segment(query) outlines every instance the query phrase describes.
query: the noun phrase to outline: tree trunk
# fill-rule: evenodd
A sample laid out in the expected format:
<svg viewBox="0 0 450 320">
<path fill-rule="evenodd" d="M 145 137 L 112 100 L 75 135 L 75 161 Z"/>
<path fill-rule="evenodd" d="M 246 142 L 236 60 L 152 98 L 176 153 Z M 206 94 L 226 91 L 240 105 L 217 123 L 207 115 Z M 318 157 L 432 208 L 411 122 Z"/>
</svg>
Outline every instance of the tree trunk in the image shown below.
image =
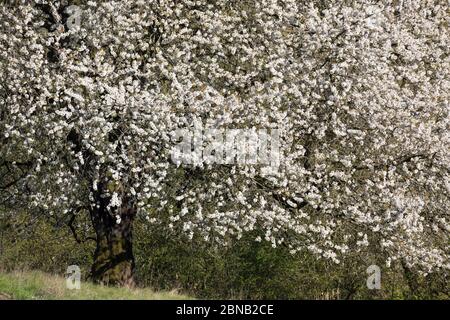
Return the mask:
<svg viewBox="0 0 450 320">
<path fill-rule="evenodd" d="M 90 215 L 93 227 L 96 234 L 96 249 L 94 255 L 94 262 L 92 266 L 90 276 L 94 282 L 107 285 L 130 286 L 134 286 L 134 281 L 133 276 L 135 264 L 132 248 L 132 233 L 133 221 L 137 212 L 135 200 L 125 197 L 122 200 L 121 207 L 108 209 L 111 199 L 109 195 L 108 180 L 102 178 L 100 182 L 95 182 L 91 180 L 92 176 L 86 176 L 92 187 L 96 183 L 96 188 L 92 188 L 91 192 L 96 204 L 90 208 Z M 76 154 L 83 150 L 82 140 L 79 133 L 73 128 L 66 138 L 75 146 L 73 150 Z M 87 172 L 98 162 L 95 155 L 90 150 L 84 150 L 83 156 L 85 160 Z M 110 141 L 115 141 L 119 138 L 113 134 L 110 137 Z M 100 176 L 106 177 L 105 168 L 102 168 Z M 116 218 L 119 217 L 120 221 Z"/>
<path fill-rule="evenodd" d="M 133 276 L 135 265 L 134 257 L 132 249 L 132 228 L 136 210 L 134 203 L 130 201 L 123 202 L 121 207 L 116 209 L 112 212 L 108 211 L 107 206 L 109 199 L 104 198 L 97 202 L 100 206 L 91 210 L 91 218 L 96 234 L 96 249 L 94 255 L 94 262 L 91 271 L 91 276 L 94 282 L 106 285 L 126 286 L 130 287 L 134 286 L 134 281 Z M 116 217 L 120 217 L 120 222 Z"/>
</svg>

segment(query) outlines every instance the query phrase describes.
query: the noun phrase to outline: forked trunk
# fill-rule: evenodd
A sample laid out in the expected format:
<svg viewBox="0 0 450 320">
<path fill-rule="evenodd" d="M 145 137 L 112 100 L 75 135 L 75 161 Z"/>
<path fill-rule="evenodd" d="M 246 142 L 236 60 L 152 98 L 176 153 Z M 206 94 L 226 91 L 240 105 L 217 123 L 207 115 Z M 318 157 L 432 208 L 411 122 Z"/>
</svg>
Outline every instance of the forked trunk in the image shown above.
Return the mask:
<svg viewBox="0 0 450 320">
<path fill-rule="evenodd" d="M 112 213 L 107 210 L 107 202 L 104 198 L 100 203 L 99 208 L 92 209 L 91 214 L 92 221 L 96 234 L 96 249 L 94 255 L 94 262 L 91 271 L 91 276 L 94 282 L 106 285 L 126 286 L 130 287 L 134 286 L 134 281 L 133 276 L 135 264 L 132 248 L 132 232 L 133 222 L 136 212 L 134 204 L 130 202 L 124 203 Z"/>
</svg>

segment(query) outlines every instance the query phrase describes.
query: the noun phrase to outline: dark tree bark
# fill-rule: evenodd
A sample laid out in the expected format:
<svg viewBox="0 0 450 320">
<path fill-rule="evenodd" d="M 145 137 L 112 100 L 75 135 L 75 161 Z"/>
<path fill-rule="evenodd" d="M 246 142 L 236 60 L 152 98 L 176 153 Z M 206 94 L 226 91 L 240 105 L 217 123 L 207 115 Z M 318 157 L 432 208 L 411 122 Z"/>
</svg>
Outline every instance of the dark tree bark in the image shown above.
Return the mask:
<svg viewBox="0 0 450 320">
<path fill-rule="evenodd" d="M 134 285 L 133 272 L 134 274 L 135 263 L 132 246 L 132 240 L 133 222 L 137 212 L 135 200 L 124 196 L 120 208 L 107 208 L 111 200 L 108 190 L 108 180 L 103 178 L 103 181 L 98 183 L 96 189 L 90 190 L 94 198 L 94 205 L 91 206 L 89 211 L 93 227 L 96 234 L 96 248 L 94 254 L 94 261 L 91 270 L 90 276 L 94 282 L 107 285 L 126 286 L 130 287 Z M 67 138 L 73 145 L 73 150 L 75 153 L 82 151 L 85 164 L 82 170 L 85 178 L 89 181 L 89 185 L 93 185 L 94 181 L 89 173 L 91 168 L 95 166 L 96 162 L 96 157 L 88 150 L 83 150 L 80 136 L 76 130 L 71 130 Z M 100 175 L 106 176 L 105 168 L 102 169 Z M 120 219 L 120 222 L 117 221 L 117 215 Z M 111 139 L 117 139 L 117 136 Z"/>
<path fill-rule="evenodd" d="M 91 218 L 96 234 L 96 249 L 94 255 L 94 262 L 91 271 L 91 277 L 94 282 L 106 285 L 125 286 L 131 287 L 135 285 L 133 276 L 135 267 L 135 262 L 132 247 L 132 233 L 133 223 L 136 213 L 136 208 L 134 202 L 129 199 L 124 199 L 121 207 L 116 209 L 112 212 L 107 208 L 110 198 L 98 195 L 97 201 L 98 207 L 91 209 Z M 120 216 L 120 222 L 117 221 L 116 215 Z"/>
</svg>

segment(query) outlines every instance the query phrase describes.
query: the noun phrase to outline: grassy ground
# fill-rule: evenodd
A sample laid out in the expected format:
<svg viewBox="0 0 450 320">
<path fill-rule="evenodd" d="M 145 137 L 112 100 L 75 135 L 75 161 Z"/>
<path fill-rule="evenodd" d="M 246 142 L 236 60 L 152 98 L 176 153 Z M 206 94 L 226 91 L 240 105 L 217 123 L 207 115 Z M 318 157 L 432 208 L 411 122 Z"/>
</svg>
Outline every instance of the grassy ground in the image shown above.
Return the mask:
<svg viewBox="0 0 450 320">
<path fill-rule="evenodd" d="M 40 272 L 16 272 L 12 273 L 0 273 L 0 299 L 41 300 L 45 299 L 52 300 L 135 300 L 166 300 L 189 299 L 189 297 L 178 294 L 174 292 L 155 292 L 146 288 L 138 289 L 134 289 L 107 287 L 85 282 L 82 282 L 79 290 L 70 290 L 66 288 L 66 279 L 59 276 L 51 275 Z"/>
</svg>

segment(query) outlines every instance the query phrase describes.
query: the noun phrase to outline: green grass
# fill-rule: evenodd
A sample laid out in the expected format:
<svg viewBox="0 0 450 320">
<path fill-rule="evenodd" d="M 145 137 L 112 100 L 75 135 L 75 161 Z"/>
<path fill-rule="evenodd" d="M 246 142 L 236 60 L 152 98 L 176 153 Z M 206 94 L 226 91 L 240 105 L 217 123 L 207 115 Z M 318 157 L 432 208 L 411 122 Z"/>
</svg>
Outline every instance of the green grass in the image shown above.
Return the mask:
<svg viewBox="0 0 450 320">
<path fill-rule="evenodd" d="M 181 295 L 175 292 L 156 292 L 147 288 L 139 288 L 131 289 L 127 288 L 109 287 L 94 284 L 87 282 L 82 282 L 80 290 L 69 290 L 66 286 L 66 279 L 60 276 L 51 275 L 40 272 L 32 271 L 34 272 L 26 272 L 0 273 L 0 299 L 37 300 L 167 300 L 192 299 L 187 296 Z"/>
</svg>

